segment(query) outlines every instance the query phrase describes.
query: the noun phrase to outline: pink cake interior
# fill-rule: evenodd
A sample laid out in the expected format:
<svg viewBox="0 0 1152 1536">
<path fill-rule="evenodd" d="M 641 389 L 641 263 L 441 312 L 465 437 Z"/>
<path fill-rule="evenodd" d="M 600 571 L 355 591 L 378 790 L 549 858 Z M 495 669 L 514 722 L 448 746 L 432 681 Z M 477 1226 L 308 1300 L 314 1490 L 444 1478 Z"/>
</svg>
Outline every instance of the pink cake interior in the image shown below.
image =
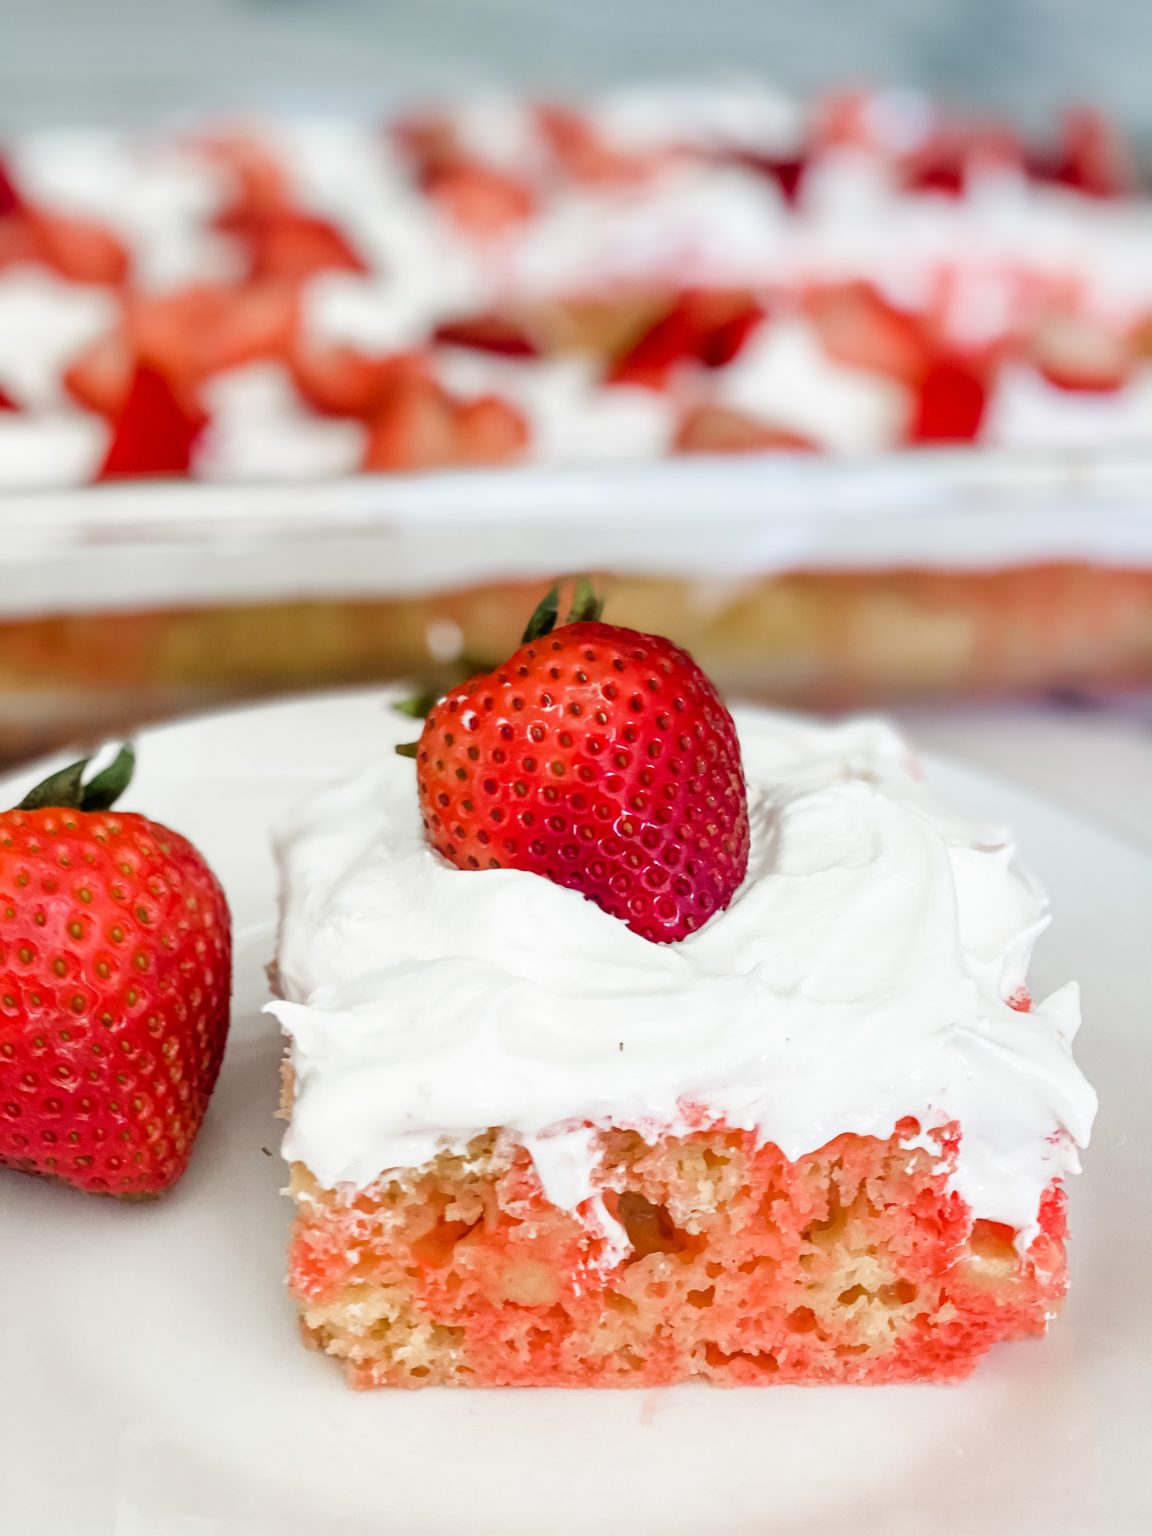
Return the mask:
<svg viewBox="0 0 1152 1536">
<path fill-rule="evenodd" d="M 947 1381 L 964 1376 L 994 1342 L 1043 1332 L 1066 1291 L 1064 1199 L 1055 1184 L 1042 1202 L 1038 1234 L 1021 1255 L 1012 1228 L 977 1220 L 947 1184 L 960 1129 L 932 1133 L 938 1150 L 907 1146 L 919 1127 L 906 1119 L 886 1141 L 846 1133 L 796 1162 L 747 1133 L 715 1128 L 649 1142 L 630 1130 L 602 1134 L 598 1176 L 605 1206 L 624 1230 L 626 1252 L 615 1260 L 595 1226 L 548 1203 L 527 1153 L 495 1133 L 415 1170 L 387 1175 L 366 1192 L 323 1190 L 300 1164 L 292 1172 L 299 1213 L 291 1253 L 291 1281 L 306 1337 L 342 1362 L 351 1385 L 658 1385 L 696 1376 L 718 1383 Z"/>
</svg>

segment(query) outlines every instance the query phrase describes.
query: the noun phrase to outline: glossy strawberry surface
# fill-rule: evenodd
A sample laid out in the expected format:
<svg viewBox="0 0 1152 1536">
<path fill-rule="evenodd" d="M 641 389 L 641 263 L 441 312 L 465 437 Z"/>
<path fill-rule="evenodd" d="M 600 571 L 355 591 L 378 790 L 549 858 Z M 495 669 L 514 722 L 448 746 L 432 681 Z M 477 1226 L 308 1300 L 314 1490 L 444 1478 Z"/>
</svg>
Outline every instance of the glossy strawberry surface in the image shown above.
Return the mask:
<svg viewBox="0 0 1152 1536">
<path fill-rule="evenodd" d="M 49 807 L 0 814 L 0 1164 L 62 1180 L 89 1192 L 134 1197 L 158 1194 L 183 1173 L 219 1071 L 229 1019 L 231 948 L 228 909 L 220 887 L 199 853 L 181 836 L 137 814 Z"/>
<path fill-rule="evenodd" d="M 580 892 L 650 941 L 681 940 L 730 903 L 746 871 L 749 841 L 748 811 L 739 747 L 732 717 L 695 661 L 668 640 L 597 622 L 576 622 L 522 645 L 502 667 L 470 679 L 440 700 L 428 715 L 416 754 L 420 805 L 429 841 L 443 857 L 465 870 L 524 869 Z"/>
</svg>

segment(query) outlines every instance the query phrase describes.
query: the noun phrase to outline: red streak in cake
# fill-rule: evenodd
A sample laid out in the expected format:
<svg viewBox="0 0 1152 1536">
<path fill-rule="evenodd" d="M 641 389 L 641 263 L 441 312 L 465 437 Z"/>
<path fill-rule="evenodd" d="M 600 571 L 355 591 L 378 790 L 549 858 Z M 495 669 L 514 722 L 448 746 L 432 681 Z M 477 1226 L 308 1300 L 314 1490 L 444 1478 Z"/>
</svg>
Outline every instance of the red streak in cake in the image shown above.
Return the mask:
<svg viewBox="0 0 1152 1536">
<path fill-rule="evenodd" d="M 623 1230 L 627 1251 L 617 1258 L 595 1226 L 548 1203 L 527 1153 L 490 1135 L 460 1154 L 387 1178 L 365 1193 L 321 1191 L 300 1166 L 293 1173 L 300 1206 L 291 1255 L 291 1281 L 310 1341 L 341 1359 L 352 1385 L 659 1385 L 697 1376 L 720 1384 L 946 1381 L 964 1377 L 993 1342 L 1042 1333 L 1065 1293 L 1064 1194 L 1053 1185 L 1039 1212 L 1039 1234 L 1022 1256 L 1011 1228 L 977 1219 L 947 1184 L 959 1141 L 956 1126 L 933 1134 L 938 1151 L 905 1145 L 918 1127 L 907 1119 L 887 1141 L 847 1134 L 794 1163 L 749 1134 L 719 1127 L 647 1143 L 635 1132 L 604 1133 L 598 1174 L 605 1206 Z"/>
</svg>

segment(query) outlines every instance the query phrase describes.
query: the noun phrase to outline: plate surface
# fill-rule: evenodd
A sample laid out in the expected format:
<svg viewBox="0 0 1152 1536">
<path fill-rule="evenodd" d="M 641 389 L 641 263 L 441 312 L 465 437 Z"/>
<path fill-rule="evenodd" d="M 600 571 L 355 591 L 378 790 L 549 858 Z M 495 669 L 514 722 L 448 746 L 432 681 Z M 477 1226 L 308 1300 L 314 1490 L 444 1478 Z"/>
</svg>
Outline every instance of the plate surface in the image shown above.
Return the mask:
<svg viewBox="0 0 1152 1536">
<path fill-rule="evenodd" d="M 953 1388 L 667 1390 L 633 1393 L 541 1391 L 351 1394 L 332 1363 L 300 1348 L 281 1274 L 290 1208 L 282 1198 L 275 1111 L 279 1045 L 273 1021 L 260 1013 L 273 938 L 274 882 L 266 835 L 270 819 L 313 785 L 370 756 L 383 707 L 378 695 L 355 692 L 236 711 L 146 733 L 131 803 L 191 836 L 217 868 L 232 901 L 237 937 L 236 1019 L 220 1085 L 188 1175 L 172 1196 L 152 1206 L 118 1206 L 0 1171 L 0 1531 L 27 1536 L 532 1536 L 1078 1536 L 1146 1536 L 1152 1528 L 1152 1307 L 1152 1187 L 1145 1141 L 1152 1068 L 1152 861 L 1104 833 L 1027 795 L 951 765 L 931 763 L 929 776 L 942 793 L 987 819 L 1012 823 L 1027 860 L 1050 888 L 1057 915 L 1032 973 L 1040 996 L 1070 975 L 1082 980 L 1086 1019 L 1077 1054 L 1102 1095 L 1098 1134 L 1072 1195 L 1072 1299 L 1048 1340 L 1000 1347 L 969 1382 Z"/>
</svg>

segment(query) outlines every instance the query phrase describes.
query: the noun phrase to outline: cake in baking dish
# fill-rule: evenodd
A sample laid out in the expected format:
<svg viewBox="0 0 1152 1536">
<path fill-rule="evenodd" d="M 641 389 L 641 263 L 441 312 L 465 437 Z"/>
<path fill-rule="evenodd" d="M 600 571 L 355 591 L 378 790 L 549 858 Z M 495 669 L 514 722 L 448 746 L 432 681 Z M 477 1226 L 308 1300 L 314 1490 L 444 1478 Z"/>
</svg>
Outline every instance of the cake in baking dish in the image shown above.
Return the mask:
<svg viewBox="0 0 1152 1536">
<path fill-rule="evenodd" d="M 960 117 L 908 92 L 844 92 L 801 106 L 755 84 L 617 91 L 579 104 L 492 97 L 435 104 L 388 122 L 315 120 L 193 125 L 145 134 L 33 130 L 0 143 L 0 485 L 65 485 L 143 475 L 265 482 L 534 462 L 565 464 L 784 449 L 861 452 L 943 442 L 1057 448 L 1147 444 L 1152 428 L 1152 221 L 1138 163 L 1105 116 L 1072 111 L 1041 144 L 999 122 Z"/>
<path fill-rule="evenodd" d="M 279 828 L 282 905 L 274 1011 L 288 1038 L 286 1150 L 296 1211 L 289 1274 L 306 1338 L 341 1362 L 351 1385 L 654 1385 L 698 1376 L 718 1383 L 947 1381 L 963 1376 L 994 1342 L 1043 1333 L 1066 1291 L 1064 1182 L 1090 1132 L 1095 1097 L 1071 1058 L 1079 1001 L 1073 983 L 1034 1003 L 1027 989 L 1029 950 L 1046 923 L 1046 903 L 998 829 L 976 826 L 932 797 L 902 741 L 882 723 L 817 724 L 754 709 L 730 715 L 697 668 L 671 644 L 589 619 L 534 636 L 503 665 L 435 703 L 411 758 L 394 753 L 413 723 L 385 715 L 367 767 L 317 794 Z"/>
</svg>

